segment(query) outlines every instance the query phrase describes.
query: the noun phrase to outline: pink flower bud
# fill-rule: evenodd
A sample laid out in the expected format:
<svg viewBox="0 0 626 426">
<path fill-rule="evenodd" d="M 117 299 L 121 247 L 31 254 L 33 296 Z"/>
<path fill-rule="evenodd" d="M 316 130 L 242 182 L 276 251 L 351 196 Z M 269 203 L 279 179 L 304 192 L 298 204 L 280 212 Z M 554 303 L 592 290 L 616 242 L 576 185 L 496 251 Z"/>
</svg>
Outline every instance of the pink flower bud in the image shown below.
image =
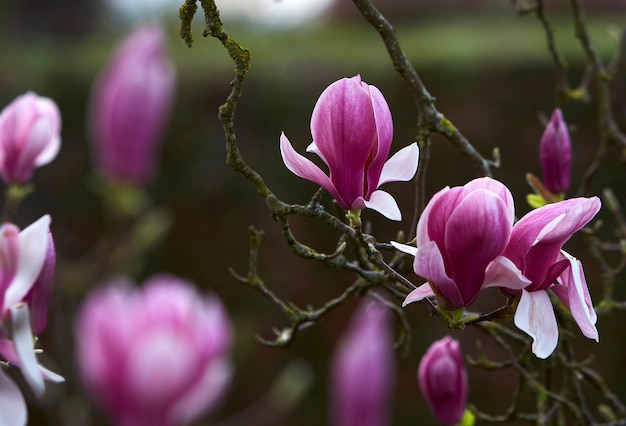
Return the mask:
<svg viewBox="0 0 626 426">
<path fill-rule="evenodd" d="M 420 388 L 432 411 L 439 423 L 445 426 L 452 426 L 460 422 L 463 417 L 466 407 L 468 382 L 462 356 L 458 342 L 447 335 L 442 339 L 433 343 L 422 358 L 419 365 L 417 378 Z"/>
<path fill-rule="evenodd" d="M 563 118 L 561 110 L 557 107 L 554 111 L 541 139 L 540 146 L 540 159 L 544 184 L 547 189 L 555 194 L 564 193 L 569 189 L 570 183 L 570 173 L 572 154 L 571 144 L 567 126 Z"/>
<path fill-rule="evenodd" d="M 61 116 L 56 103 L 51 99 L 39 96 L 32 92 L 27 92 L 26 94 L 19 96 L 0 112 L 0 174 L 5 182 L 9 184 L 24 184 L 30 181 L 35 168 L 50 163 L 56 156 L 60 147 Z"/>
<path fill-rule="evenodd" d="M 332 406 L 331 423 L 335 426 L 382 426 L 390 424 L 390 404 L 393 394 L 394 373 L 395 365 L 392 334 L 388 309 L 375 299 L 365 299 L 358 309 L 338 346 L 332 361 L 332 396 Z"/>
<path fill-rule="evenodd" d="M 314 141 L 306 150 L 318 155 L 328 167 L 330 171 L 329 177 L 312 162 L 296 152 L 285 135 L 281 134 L 280 143 L 281 154 L 286 167 L 299 177 L 310 180 L 325 188 L 343 209 L 361 210 L 367 207 L 375 210 L 393 220 L 401 220 L 401 214 L 393 196 L 377 188 L 387 182 L 411 180 L 417 171 L 419 151 L 416 143 L 404 148 L 388 160 L 393 134 L 393 125 L 390 110 L 381 92 L 374 86 L 364 83 L 358 75 L 351 78 L 344 78 L 333 83 L 325 89 L 316 103 L 311 120 L 311 131 Z"/>
<path fill-rule="evenodd" d="M 108 177 L 136 185 L 146 184 L 153 176 L 157 168 L 158 152 L 170 114 L 175 90 L 175 69 L 167 55 L 165 35 L 160 27 L 155 24 L 143 24 L 136 28 L 120 45 L 108 65 L 101 73 L 95 82 L 91 99 L 91 134 L 93 145 L 93 158 L 100 171 Z"/>
<path fill-rule="evenodd" d="M 79 371 L 86 389 L 115 424 L 123 426 L 175 426 L 189 424 L 215 407 L 221 399 L 230 380 L 231 370 L 228 359 L 231 341 L 231 327 L 223 306 L 217 297 L 199 295 L 191 284 L 172 276 L 161 275 L 149 279 L 141 289 L 136 289 L 128 282 L 113 282 L 89 295 L 77 317 L 75 331 Z"/>
</svg>

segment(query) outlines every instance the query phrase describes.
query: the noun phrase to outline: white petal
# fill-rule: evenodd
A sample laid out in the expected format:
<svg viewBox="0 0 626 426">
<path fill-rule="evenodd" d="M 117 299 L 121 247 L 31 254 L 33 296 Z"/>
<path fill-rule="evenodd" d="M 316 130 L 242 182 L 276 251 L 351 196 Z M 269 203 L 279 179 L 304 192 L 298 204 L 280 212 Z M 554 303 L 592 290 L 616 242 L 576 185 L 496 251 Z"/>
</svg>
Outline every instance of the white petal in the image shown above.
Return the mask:
<svg viewBox="0 0 626 426">
<path fill-rule="evenodd" d="M 390 243 L 393 247 L 402 252 L 413 256 L 416 256 L 418 250 L 417 247 L 407 245 L 399 243 L 394 241 L 390 241 Z"/>
<path fill-rule="evenodd" d="M 0 426 L 21 426 L 26 425 L 27 419 L 27 408 L 23 397 L 19 389 L 11 379 L 4 374 L 0 367 Z"/>
<path fill-rule="evenodd" d="M 31 288 L 38 276 L 43 266 L 48 248 L 48 238 L 50 219 L 49 215 L 45 215 L 19 233 L 19 254 L 18 265 L 16 275 L 5 294 L 5 306 L 9 307 L 21 301 Z"/>
<path fill-rule="evenodd" d="M 380 213 L 391 220 L 400 221 L 402 217 L 398 206 L 394 198 L 389 193 L 379 190 L 372 192 L 369 200 L 364 201 L 365 206 Z"/>
<path fill-rule="evenodd" d="M 388 182 L 401 181 L 408 181 L 412 179 L 417 171 L 419 160 L 419 149 L 417 143 L 413 143 L 399 151 L 390 158 L 387 161 L 384 165 L 380 176 L 378 186 Z"/>
<path fill-rule="evenodd" d="M 420 301 L 428 297 L 436 296 L 432 289 L 429 283 L 426 283 L 410 292 L 407 296 L 403 302 L 402 307 L 404 307 L 411 303 Z"/>
<path fill-rule="evenodd" d="M 551 355 L 558 343 L 558 327 L 551 302 L 548 294 L 544 291 L 527 292 L 526 290 L 522 290 L 522 295 L 515 314 L 514 322 L 517 327 L 533 338 L 532 351 L 538 358 L 545 359 Z"/>
<path fill-rule="evenodd" d="M 39 368 L 35 355 L 32 332 L 31 331 L 28 305 L 21 303 L 10 308 L 13 334 L 13 340 L 16 352 L 20 362 L 20 368 L 25 380 L 29 385 L 37 397 L 42 396 L 45 390 L 44 380 Z"/>
<path fill-rule="evenodd" d="M 503 256 L 497 256 L 487 267 L 485 275 L 485 281 L 482 288 L 495 287 L 502 287 L 514 290 L 520 290 L 533 283 L 524 276 L 511 260 Z"/>
</svg>

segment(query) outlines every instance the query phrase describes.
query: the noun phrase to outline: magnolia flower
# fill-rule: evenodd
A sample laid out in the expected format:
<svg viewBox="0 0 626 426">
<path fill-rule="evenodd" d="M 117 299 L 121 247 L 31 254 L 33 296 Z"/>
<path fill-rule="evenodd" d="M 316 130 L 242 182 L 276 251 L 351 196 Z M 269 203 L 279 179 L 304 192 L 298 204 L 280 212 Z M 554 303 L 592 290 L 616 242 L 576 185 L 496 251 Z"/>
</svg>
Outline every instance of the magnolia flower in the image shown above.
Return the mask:
<svg viewBox="0 0 626 426">
<path fill-rule="evenodd" d="M 419 365 L 417 379 L 421 390 L 433 413 L 440 424 L 447 426 L 457 425 L 462 419 L 466 408 L 468 385 L 467 374 L 464 365 L 459 343 L 447 335 L 442 339 L 433 343 L 422 358 Z"/>
<path fill-rule="evenodd" d="M 144 185 L 154 176 L 158 160 L 158 151 L 171 112 L 175 89 L 175 69 L 166 52 L 166 38 L 162 29 L 155 24 L 144 24 L 137 27 L 119 46 L 107 66 L 101 73 L 95 82 L 91 98 L 91 135 L 93 143 L 93 158 L 102 173 L 111 178 L 135 185 Z"/>
<path fill-rule="evenodd" d="M 330 422 L 335 426 L 382 426 L 390 424 L 390 404 L 392 395 L 395 362 L 394 361 L 393 338 L 388 309 L 375 299 L 367 299 L 362 302 L 337 348 L 332 361 L 331 374 L 332 417 Z"/>
<path fill-rule="evenodd" d="M 396 202 L 390 194 L 377 188 L 385 183 L 396 181 L 407 181 L 413 178 L 418 167 L 419 150 L 416 143 L 407 146 L 387 160 L 392 142 L 393 128 L 390 110 L 381 92 L 374 86 L 367 84 L 358 76 L 338 80 L 325 89 L 316 103 L 311 120 L 311 132 L 314 140 L 306 150 L 318 155 L 331 171 L 329 177 L 312 162 L 296 152 L 285 135 L 281 133 L 280 146 L 282 158 L 288 169 L 299 177 L 312 181 L 326 189 L 344 210 L 361 210 L 367 207 L 376 210 L 391 220 L 401 220 L 401 214 Z"/>
<path fill-rule="evenodd" d="M 599 337 L 595 325 L 597 317 L 592 305 L 581 262 L 562 250 L 562 246 L 574 233 L 582 228 L 594 217 L 601 207 L 600 200 L 596 197 L 590 198 L 575 198 L 547 205 L 532 211 L 519 220 L 514 226 L 509 243 L 502 254 L 511 260 L 532 283 L 521 290 L 521 297 L 514 318 L 515 325 L 533 338 L 532 352 L 538 357 L 544 359 L 554 351 L 558 342 L 558 328 L 552 305 L 547 290 L 553 291 L 570 310 L 573 317 L 585 336 L 598 341 Z"/>
<path fill-rule="evenodd" d="M 553 113 L 549 123 L 546 128 L 541 139 L 540 146 L 540 159 L 544 186 L 554 194 L 564 193 L 568 190 L 570 183 L 570 173 L 572 154 L 571 143 L 567 127 L 561 111 L 558 107 Z"/>
<path fill-rule="evenodd" d="M 75 331 L 79 371 L 86 388 L 95 401 L 102 407 L 114 424 L 125 426 L 174 426 L 187 425 L 215 407 L 221 399 L 230 380 L 231 370 L 228 358 L 231 342 L 231 328 L 226 312 L 217 297 L 199 295 L 191 284 L 172 276 L 161 275 L 149 279 L 141 289 L 135 289 L 129 282 L 117 281 L 90 294 L 79 312 Z"/>
<path fill-rule="evenodd" d="M 415 256 L 414 271 L 429 281 L 410 293 L 405 300 L 403 306 L 436 295 L 446 308 L 457 309 L 470 305 L 482 289 L 493 286 L 521 289 L 530 283 L 522 276 L 519 269 L 508 259 L 500 255 L 509 240 L 514 218 L 514 208 L 512 196 L 508 188 L 496 180 L 486 177 L 474 180 L 461 187 L 445 188 L 433 196 L 421 216 L 417 226 L 417 248 L 392 242 L 394 246 L 400 250 Z"/>
<path fill-rule="evenodd" d="M 12 364 L 20 368 L 25 380 L 37 396 L 41 396 L 45 391 L 44 379 L 56 382 L 64 381 L 62 377 L 40 366 L 36 360 L 32 332 L 32 328 L 40 332 L 45 328 L 45 317 L 53 279 L 51 271 L 54 267 L 54 251 L 49 228 L 50 216 L 44 216 L 20 232 L 14 224 L 6 223 L 0 226 L 0 307 L 0 357 Z M 7 409 L 11 412 L 11 425 L 25 424 L 18 419 L 26 419 L 26 407 L 18 388 L 0 370 L 0 408 L 12 401 Z"/>
<path fill-rule="evenodd" d="M 55 158 L 60 148 L 60 141 L 61 119 L 59 110 L 55 102 L 48 98 L 39 96 L 32 92 L 27 92 L 26 94 L 19 96 L 0 112 L 0 175 L 7 184 L 24 184 L 30 181 L 35 168 L 49 163 Z"/>
</svg>

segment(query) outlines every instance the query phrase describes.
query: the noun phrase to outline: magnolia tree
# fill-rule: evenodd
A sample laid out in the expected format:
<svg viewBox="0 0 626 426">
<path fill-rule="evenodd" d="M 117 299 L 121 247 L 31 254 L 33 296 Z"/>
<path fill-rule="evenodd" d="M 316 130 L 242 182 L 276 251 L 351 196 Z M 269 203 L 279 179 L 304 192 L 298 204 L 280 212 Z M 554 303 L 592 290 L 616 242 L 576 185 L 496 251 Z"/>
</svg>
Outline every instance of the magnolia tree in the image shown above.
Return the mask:
<svg viewBox="0 0 626 426">
<path fill-rule="evenodd" d="M 240 151 L 234 123 L 252 54 L 225 30 L 213 0 L 200 0 L 206 23 L 204 34 L 220 41 L 235 66 L 230 93 L 218 113 L 226 140 L 226 164 L 250 182 L 267 207 L 294 256 L 349 273 L 355 280 L 341 294 L 318 307 L 301 307 L 282 298 L 265 284 L 259 261 L 262 231 L 251 228 L 248 273 L 232 275 L 283 311 L 289 324 L 270 339 L 258 337 L 261 345 L 288 348 L 300 332 L 357 298 L 358 306 L 330 357 L 328 400 L 329 423 L 338 426 L 384 426 L 392 423 L 398 357 L 414 360 L 416 384 L 434 417 L 411 420 L 412 424 L 472 425 L 485 423 L 572 424 L 626 424 L 626 406 L 584 354 L 577 354 L 576 339 L 600 341 L 596 320 L 626 308 L 626 302 L 615 300 L 613 286 L 626 264 L 626 228 L 620 206 L 610 187 L 595 195 L 590 188 L 608 152 L 625 150 L 626 136 L 612 107 L 618 94 L 610 89 L 626 70 L 626 29 L 621 30 L 615 55 L 608 64 L 599 56 L 589 35 L 580 0 L 570 0 L 572 18 L 588 68 L 579 85 L 571 84 L 542 1 L 513 2 L 518 13 L 536 16 L 544 32 L 556 71 L 556 98 L 537 152 L 543 174 L 525 176 L 533 193 L 516 200 L 507 186 L 492 176 L 495 169 L 508 165 L 494 146 L 493 158 L 485 158 L 438 108 L 406 55 L 390 23 L 369 0 L 353 0 L 354 6 L 379 35 L 416 106 L 414 139 L 392 154 L 393 115 L 383 93 L 365 75 L 337 76 L 320 95 L 310 117 L 311 139 L 303 156 L 283 133 L 277 132 L 273 150 L 293 176 L 311 181 L 310 201 L 303 206 L 279 199 Z M 71 265 L 86 284 L 74 321 L 75 373 L 72 378 L 113 425 L 188 425 L 209 416 L 228 395 L 235 364 L 230 358 L 235 330 L 218 295 L 204 294 L 191 282 L 163 271 L 139 285 L 129 275 L 110 278 L 90 287 L 112 263 L 130 265 L 169 231 L 170 219 L 153 205 L 145 188 L 156 175 L 163 134 L 173 109 L 176 75 L 161 27 L 144 22 L 122 41 L 94 82 L 88 110 L 92 157 L 107 212 L 114 222 L 129 228 L 131 249 L 103 242 L 92 249 L 97 262 Z M 53 100 L 28 92 L 12 101 L 0 114 L 0 174 L 7 187 L 0 237 L 0 425 L 22 425 L 28 422 L 27 398 L 43 396 L 46 382 L 62 382 L 64 378 L 41 365 L 38 355 L 43 351 L 35 337 L 44 331 L 57 257 L 48 214 L 20 230 L 16 224 L 22 199 L 33 191 L 31 180 L 35 169 L 54 160 L 61 144 L 61 113 Z M 572 145 L 563 107 L 570 103 L 594 101 L 599 132 L 595 156 L 577 178 L 580 188 L 571 188 Z M 431 138 L 439 134 L 468 159 L 476 177 L 460 186 L 429 182 L 440 190 L 430 197 L 425 197 Z M 482 375 L 494 370 L 516 382 L 512 395 L 496 395 L 509 406 L 502 412 L 470 403 Z M 327 254 L 298 240 L 291 227 L 295 217 L 311 218 L 338 234 L 334 250 Z M 423 354 L 407 353 L 413 324 L 406 315 L 421 304 L 429 311 L 419 324 L 438 323 L 448 328 Z M 409 235 L 398 228 L 397 238 L 382 242 L 366 218 L 370 214 L 409 224 Z M 413 185 L 418 196 L 412 211 L 403 211 L 393 194 L 383 188 L 389 181 Z M 191 22 L 198 9 L 197 0 L 187 0 L 180 6 L 181 38 L 192 47 Z M 255 410 L 233 414 L 220 424 L 271 424 L 272 419 L 249 414 L 263 411 L 263 398 Z M 292 394 L 306 391 L 308 375 L 297 375 L 280 407 L 287 410 L 298 400 Z M 463 348 L 459 337 L 472 328 L 482 333 L 491 346 Z M 588 281 L 601 288 L 592 300 L 580 256 L 593 260 L 600 273 Z M 476 298 L 487 288 L 500 304 L 487 309 L 477 308 Z M 588 246 L 565 252 L 564 245 L 580 230 Z M 270 388 L 271 393 L 284 395 L 284 383 Z M 607 212 L 604 225 L 595 218 L 601 208 Z"/>
</svg>

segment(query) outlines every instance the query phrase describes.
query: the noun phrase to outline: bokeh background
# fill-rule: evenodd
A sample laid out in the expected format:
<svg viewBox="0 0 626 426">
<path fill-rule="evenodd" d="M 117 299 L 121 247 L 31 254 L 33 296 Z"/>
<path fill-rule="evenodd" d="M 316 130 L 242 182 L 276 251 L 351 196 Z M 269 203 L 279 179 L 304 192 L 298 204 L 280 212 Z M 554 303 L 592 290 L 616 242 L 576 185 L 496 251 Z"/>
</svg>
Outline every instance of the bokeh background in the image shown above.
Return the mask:
<svg viewBox="0 0 626 426">
<path fill-rule="evenodd" d="M 32 425 L 98 425 L 107 423 L 82 392 L 74 370 L 72 324 L 76 308 L 88 290 L 112 275 L 126 272 L 139 282 L 163 270 L 186 277 L 205 290 L 217 293 L 225 302 L 237 333 L 233 356 L 236 369 L 232 388 L 222 407 L 201 424 L 214 424 L 241 414 L 239 425 L 326 425 L 328 412 L 328 366 L 334 347 L 358 301 L 351 301 L 299 335 L 289 349 L 266 348 L 256 341 L 255 335 L 273 338 L 272 328 L 285 326 L 286 319 L 275 306 L 232 278 L 229 267 L 245 275 L 248 259 L 248 226 L 264 230 L 259 272 L 271 290 L 301 306 L 319 306 L 351 284 L 353 276 L 299 259 L 291 253 L 252 185 L 225 165 L 225 147 L 217 112 L 228 93 L 233 66 L 218 41 L 201 37 L 203 18 L 196 16 L 195 45 L 190 49 L 178 38 L 177 1 L 65 0 L 0 0 L 0 106 L 29 89 L 56 100 L 63 116 L 62 149 L 56 161 L 35 173 L 36 192 L 24 202 L 18 221 L 23 226 L 45 213 L 51 213 L 59 260 L 56 288 L 43 341 L 45 363 L 68 378 L 66 385 L 50 386 L 44 401 L 29 398 Z M 527 210 L 525 172 L 539 173 L 538 147 L 543 125 L 538 115 L 550 114 L 555 105 L 554 72 L 541 26 L 532 16 L 517 17 L 514 5 L 505 0 L 459 0 L 422 1 L 388 0 L 375 2 L 395 26 L 400 41 L 438 105 L 485 157 L 498 146 L 503 164 L 494 174 L 513 190 L 519 216 Z M 342 77 L 360 74 L 364 80 L 379 87 L 388 100 L 395 122 L 394 152 L 415 140 L 416 111 L 401 78 L 395 73 L 381 41 L 348 0 L 301 1 L 222 0 L 223 17 L 232 36 L 253 52 L 252 68 L 237 112 L 236 128 L 243 156 L 281 199 L 294 203 L 306 203 L 317 188 L 289 173 L 279 160 L 278 137 L 283 130 L 301 153 L 310 141 L 309 118 L 317 97 L 328 84 Z M 171 230 L 140 257 L 113 269 L 83 270 L 80 265 L 97 257 L 100 242 L 112 232 L 123 243 L 125 224 L 111 225 L 91 167 L 86 112 L 91 83 L 118 41 L 139 20 L 160 19 L 168 30 L 171 54 L 178 70 L 178 91 L 174 116 L 168 129 L 158 177 L 148 189 L 154 204 L 171 222 Z M 394 398 L 394 425 L 428 425 L 434 422 L 416 385 L 415 372 L 421 355 L 432 341 L 450 333 L 420 305 L 406 309 L 414 333 L 410 354 L 398 359 L 397 389 Z M 617 313 L 599 320 L 600 346 L 579 336 L 581 356 L 594 358 L 594 364 L 621 398 L 626 397 L 626 346 L 622 343 L 626 314 Z M 578 185 L 598 143 L 594 104 L 568 103 L 563 110 L 573 129 L 573 188 Z M 626 23 L 626 6 L 622 0 L 585 1 L 591 35 L 605 61 L 615 49 L 615 32 Z M 427 186 L 429 196 L 445 185 L 461 185 L 475 176 L 468 163 L 443 139 L 434 137 Z M 470 401 L 489 413 L 499 413 L 506 408 L 515 380 L 511 373 L 470 372 Z M 575 37 L 567 0 L 546 0 L 573 82 L 581 77 L 584 56 Z M 283 416 L 275 416 L 268 390 L 289 365 L 298 372 L 290 378 L 314 376 L 306 394 Z M 407 233 L 415 197 L 411 184 L 393 184 L 388 187 L 408 219 L 401 223 L 390 223 L 372 211 L 364 213 L 380 242 L 394 238 L 400 228 Z M 336 236 L 313 221 L 293 220 L 294 231 L 300 240 L 321 251 L 333 251 Z M 626 204 L 626 187 L 618 156 L 611 154 L 591 188 L 596 194 L 609 185 Z M 575 254 L 584 259 L 591 294 L 600 298 L 600 278 L 598 266 L 578 248 Z M 488 344 L 480 333 L 471 330 L 453 333 L 467 353 L 478 355 L 477 342 Z M 617 105 L 622 126 L 626 125 L 626 105 Z M 623 276 L 616 293 L 625 300 Z"/>
</svg>

